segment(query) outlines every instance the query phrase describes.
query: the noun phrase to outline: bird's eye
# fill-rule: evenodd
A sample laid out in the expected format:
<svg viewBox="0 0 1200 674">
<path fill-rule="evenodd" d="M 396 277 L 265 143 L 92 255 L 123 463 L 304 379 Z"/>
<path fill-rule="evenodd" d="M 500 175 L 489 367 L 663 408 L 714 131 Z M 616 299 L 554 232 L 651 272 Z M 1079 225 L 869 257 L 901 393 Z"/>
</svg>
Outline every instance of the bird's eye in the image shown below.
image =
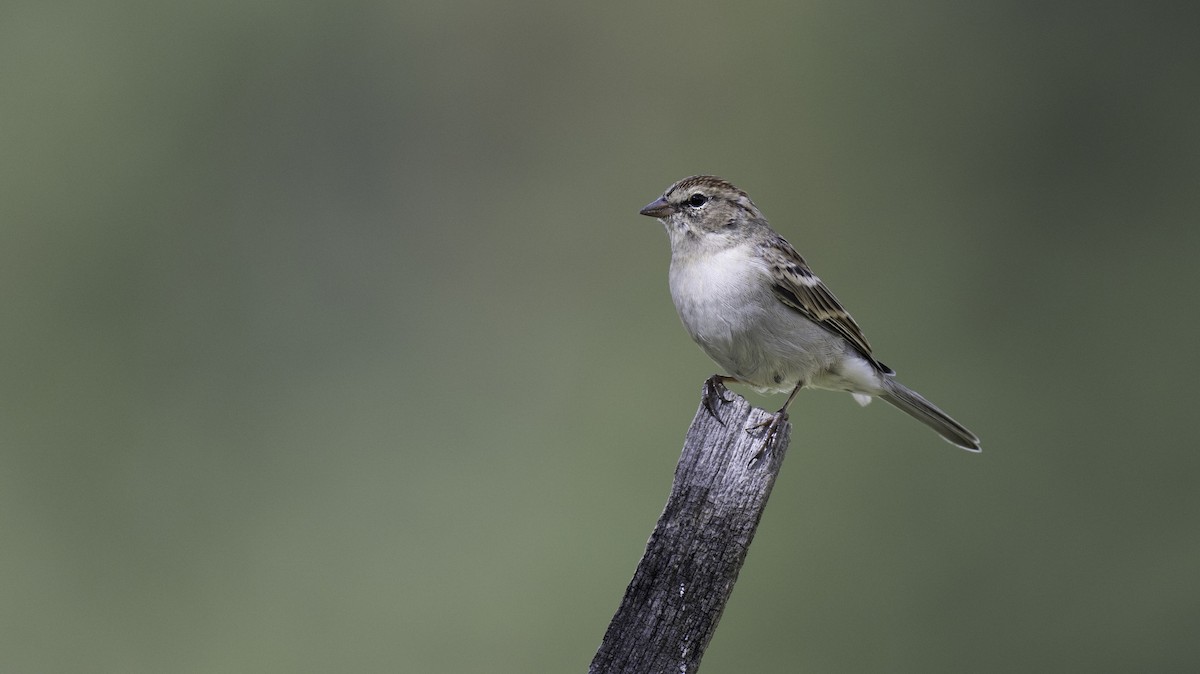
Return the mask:
<svg viewBox="0 0 1200 674">
<path fill-rule="evenodd" d="M 694 208 L 700 208 L 708 202 L 708 197 L 701 193 L 695 193 L 689 198 L 687 203 Z"/>
</svg>

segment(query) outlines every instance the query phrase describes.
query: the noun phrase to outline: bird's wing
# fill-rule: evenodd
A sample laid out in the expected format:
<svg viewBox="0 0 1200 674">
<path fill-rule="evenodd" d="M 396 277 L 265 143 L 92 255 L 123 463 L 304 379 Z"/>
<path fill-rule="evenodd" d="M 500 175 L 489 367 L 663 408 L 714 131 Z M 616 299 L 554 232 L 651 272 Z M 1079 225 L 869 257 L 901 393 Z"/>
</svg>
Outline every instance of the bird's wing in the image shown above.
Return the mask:
<svg viewBox="0 0 1200 674">
<path fill-rule="evenodd" d="M 886 374 L 893 374 L 892 370 L 873 357 L 870 345 L 858 325 L 823 282 L 814 274 L 800 254 L 783 238 L 776 236 L 768 243 L 763 245 L 760 252 L 767 263 L 772 275 L 773 291 L 782 302 L 811 320 L 845 339 L 862 355 Z"/>
</svg>

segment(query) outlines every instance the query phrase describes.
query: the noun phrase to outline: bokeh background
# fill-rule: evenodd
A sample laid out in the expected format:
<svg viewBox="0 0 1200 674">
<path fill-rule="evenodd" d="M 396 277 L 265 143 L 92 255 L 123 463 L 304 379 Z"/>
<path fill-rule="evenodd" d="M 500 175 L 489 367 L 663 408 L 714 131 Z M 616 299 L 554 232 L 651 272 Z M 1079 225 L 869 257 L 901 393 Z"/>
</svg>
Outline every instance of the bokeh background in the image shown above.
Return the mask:
<svg viewBox="0 0 1200 674">
<path fill-rule="evenodd" d="M 680 329 L 666 287 L 668 244 L 659 224 L 636 213 L 678 177 L 710 171 L 743 186 L 856 315 L 884 361 L 984 438 L 981 457 L 958 451 L 883 404 L 861 409 L 846 396 L 810 391 L 796 401 L 791 452 L 704 667 L 709 672 L 1200 672 L 1200 452 L 1196 451 L 1197 301 L 1200 201 L 1200 13 L 1194 3 L 863 2 L 637 3 L 311 1 L 171 3 L 8 0 L 0 14 L 0 672 L 565 672 L 585 670 L 658 516 L 703 380 L 714 368 Z"/>
</svg>

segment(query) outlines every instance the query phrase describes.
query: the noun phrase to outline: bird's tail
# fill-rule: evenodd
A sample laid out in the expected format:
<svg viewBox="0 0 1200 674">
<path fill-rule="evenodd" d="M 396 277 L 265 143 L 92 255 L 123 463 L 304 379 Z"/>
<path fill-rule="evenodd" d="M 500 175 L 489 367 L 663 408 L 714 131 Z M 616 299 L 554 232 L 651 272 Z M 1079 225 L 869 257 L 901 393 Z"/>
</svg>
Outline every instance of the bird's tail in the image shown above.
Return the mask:
<svg viewBox="0 0 1200 674">
<path fill-rule="evenodd" d="M 885 391 L 878 397 L 933 429 L 947 441 L 963 449 L 974 452 L 982 451 L 978 437 L 919 394 L 889 377 L 884 380 Z"/>
</svg>

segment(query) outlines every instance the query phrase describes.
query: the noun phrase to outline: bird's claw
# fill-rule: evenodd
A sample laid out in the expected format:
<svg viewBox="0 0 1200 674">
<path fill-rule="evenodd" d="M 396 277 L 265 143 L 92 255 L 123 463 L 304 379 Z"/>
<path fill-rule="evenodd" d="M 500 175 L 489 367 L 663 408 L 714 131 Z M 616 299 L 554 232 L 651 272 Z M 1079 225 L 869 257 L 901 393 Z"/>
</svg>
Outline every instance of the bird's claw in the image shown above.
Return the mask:
<svg viewBox="0 0 1200 674">
<path fill-rule="evenodd" d="M 725 425 L 719 414 L 719 408 L 721 404 L 731 402 L 731 400 L 724 395 L 729 391 L 724 385 L 724 378 L 720 375 L 714 375 L 706 380 L 704 384 L 702 397 L 703 405 L 710 415 L 714 418 L 723 426 Z"/>
<path fill-rule="evenodd" d="M 745 429 L 748 433 L 762 429 L 763 444 L 757 453 L 748 462 L 748 466 L 753 466 L 769 452 L 774 447 L 781 426 L 788 418 L 787 411 L 783 409 L 773 414 L 766 419 Z"/>
</svg>

